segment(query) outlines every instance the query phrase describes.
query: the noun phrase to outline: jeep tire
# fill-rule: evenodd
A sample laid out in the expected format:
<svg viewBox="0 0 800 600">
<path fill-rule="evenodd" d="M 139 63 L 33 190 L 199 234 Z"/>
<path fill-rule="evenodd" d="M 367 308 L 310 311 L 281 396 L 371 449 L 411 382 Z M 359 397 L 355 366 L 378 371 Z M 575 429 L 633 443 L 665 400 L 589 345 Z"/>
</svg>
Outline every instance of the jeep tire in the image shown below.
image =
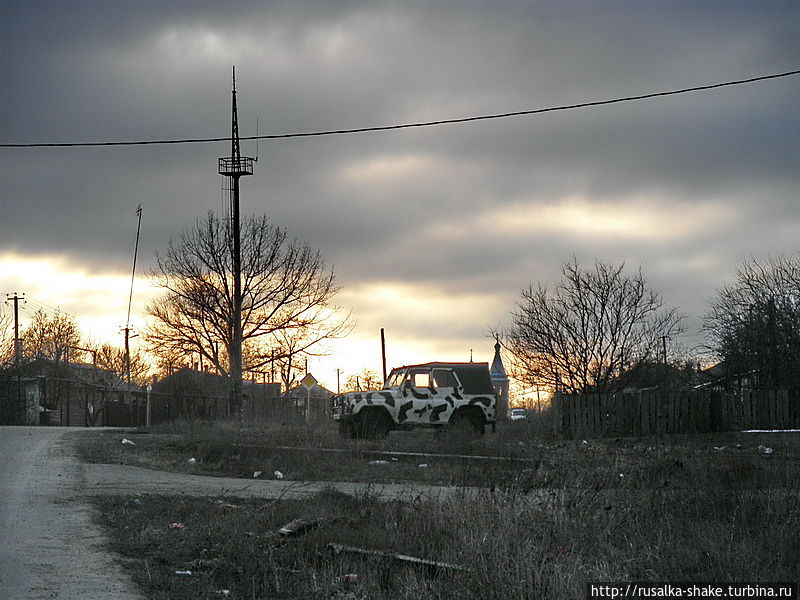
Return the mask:
<svg viewBox="0 0 800 600">
<path fill-rule="evenodd" d="M 454 413 L 451 418 L 449 424 L 451 428 L 458 429 L 467 430 L 476 435 L 483 435 L 485 431 L 485 420 L 482 414 L 472 410 L 459 410 Z"/>
<path fill-rule="evenodd" d="M 353 424 L 349 422 L 344 421 L 340 421 L 338 424 L 339 435 L 344 438 L 355 438 L 356 436 L 355 428 Z"/>
<path fill-rule="evenodd" d="M 361 439 L 382 439 L 386 437 L 391 429 L 393 424 L 388 414 L 383 409 L 365 409 L 361 414 L 357 422 L 354 424 L 355 436 Z"/>
</svg>

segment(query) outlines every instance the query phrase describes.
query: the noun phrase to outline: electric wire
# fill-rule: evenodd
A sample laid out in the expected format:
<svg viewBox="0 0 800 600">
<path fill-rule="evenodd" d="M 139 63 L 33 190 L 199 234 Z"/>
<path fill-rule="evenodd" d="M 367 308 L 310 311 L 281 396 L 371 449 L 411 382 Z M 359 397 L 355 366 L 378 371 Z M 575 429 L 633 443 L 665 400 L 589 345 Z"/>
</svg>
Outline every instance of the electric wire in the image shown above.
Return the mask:
<svg viewBox="0 0 800 600">
<path fill-rule="evenodd" d="M 500 113 L 400 124 L 307 132 L 301 132 L 240 137 L 240 140 L 266 140 L 315 137 L 408 129 L 491 120 L 608 105 L 702 91 L 788 77 L 800 74 L 800 69 L 781 73 L 673 90 L 595 101 L 541 108 Z M 214 137 L 210 138 L 194 138 L 128 141 L 27 143 L 0 143 L 0 147 L 7 148 L 85 147 L 184 144 L 192 144 L 231 141 L 231 137 Z"/>
</svg>

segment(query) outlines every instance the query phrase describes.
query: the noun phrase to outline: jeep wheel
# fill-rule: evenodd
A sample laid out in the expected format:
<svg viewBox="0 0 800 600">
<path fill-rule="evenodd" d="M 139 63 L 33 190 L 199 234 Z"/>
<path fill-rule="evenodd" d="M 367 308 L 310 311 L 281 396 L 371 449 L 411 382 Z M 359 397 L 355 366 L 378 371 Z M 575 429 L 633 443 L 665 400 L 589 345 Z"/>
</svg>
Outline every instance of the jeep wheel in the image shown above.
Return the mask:
<svg viewBox="0 0 800 600">
<path fill-rule="evenodd" d="M 352 423 L 339 421 L 338 426 L 339 435 L 344 438 L 349 438 L 351 439 L 356 437 L 355 429 Z"/>
<path fill-rule="evenodd" d="M 364 439 L 382 439 L 387 436 L 392 427 L 391 419 L 385 411 L 381 409 L 376 410 L 374 409 L 363 413 L 360 420 L 356 427 L 357 437 Z"/>
<path fill-rule="evenodd" d="M 483 435 L 485 431 L 485 420 L 482 415 L 472 411 L 459 411 L 452 416 L 449 423 L 451 428 L 458 430 L 467 430 L 472 433 L 478 435 Z"/>
</svg>

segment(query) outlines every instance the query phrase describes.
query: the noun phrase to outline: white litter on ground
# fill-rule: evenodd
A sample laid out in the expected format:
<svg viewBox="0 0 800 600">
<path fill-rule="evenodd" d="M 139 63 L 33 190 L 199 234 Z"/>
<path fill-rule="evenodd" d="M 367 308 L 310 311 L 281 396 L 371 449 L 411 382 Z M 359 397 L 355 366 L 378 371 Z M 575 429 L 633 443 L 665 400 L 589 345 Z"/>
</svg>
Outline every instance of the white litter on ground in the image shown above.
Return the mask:
<svg viewBox="0 0 800 600">
<path fill-rule="evenodd" d="M 193 575 L 193 574 L 191 570 L 181 571 L 177 570 L 179 571 L 175 571 L 175 574 L 178 575 L 185 576 L 189 576 Z"/>
<path fill-rule="evenodd" d="M 257 478 L 261 476 L 262 472 L 263 471 L 255 471 L 253 474 L 253 478 Z"/>
<path fill-rule="evenodd" d="M 281 472 L 277 470 L 275 471 L 274 472 L 274 477 L 277 479 L 282 479 L 284 478 L 284 474 Z"/>
<path fill-rule="evenodd" d="M 423 463 L 418 465 L 418 468 L 427 468 L 428 466 L 428 464 L 427 463 Z"/>
<path fill-rule="evenodd" d="M 382 460 L 372 460 L 374 461 L 369 461 L 369 464 L 374 465 L 383 465 L 388 464 L 388 461 Z"/>
<path fill-rule="evenodd" d="M 774 453 L 772 448 L 761 445 L 759 445 L 758 448 L 759 452 L 766 454 L 770 454 Z"/>
<path fill-rule="evenodd" d="M 746 430 L 742 433 L 779 433 L 796 432 L 794 433 L 800 432 L 800 429 L 786 429 L 764 430 L 755 429 L 751 430 Z"/>
<path fill-rule="evenodd" d="M 187 460 L 189 461 L 186 461 L 190 464 L 196 464 L 197 462 L 197 460 L 193 457 Z"/>
<path fill-rule="evenodd" d="M 122 440 L 122 444 L 125 445 L 134 445 L 136 444 L 132 441 L 126 438 L 123 438 Z"/>
</svg>

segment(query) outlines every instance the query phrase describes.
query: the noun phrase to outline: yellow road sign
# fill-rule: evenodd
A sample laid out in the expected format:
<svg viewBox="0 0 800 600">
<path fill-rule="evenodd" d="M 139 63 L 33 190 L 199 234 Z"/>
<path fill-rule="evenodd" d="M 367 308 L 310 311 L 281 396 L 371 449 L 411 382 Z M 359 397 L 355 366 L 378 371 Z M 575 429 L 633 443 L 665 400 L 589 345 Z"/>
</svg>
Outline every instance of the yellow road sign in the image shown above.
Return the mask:
<svg viewBox="0 0 800 600">
<path fill-rule="evenodd" d="M 305 388 L 309 390 L 315 386 L 318 382 L 316 378 L 312 374 L 308 373 L 300 382 Z"/>
</svg>

